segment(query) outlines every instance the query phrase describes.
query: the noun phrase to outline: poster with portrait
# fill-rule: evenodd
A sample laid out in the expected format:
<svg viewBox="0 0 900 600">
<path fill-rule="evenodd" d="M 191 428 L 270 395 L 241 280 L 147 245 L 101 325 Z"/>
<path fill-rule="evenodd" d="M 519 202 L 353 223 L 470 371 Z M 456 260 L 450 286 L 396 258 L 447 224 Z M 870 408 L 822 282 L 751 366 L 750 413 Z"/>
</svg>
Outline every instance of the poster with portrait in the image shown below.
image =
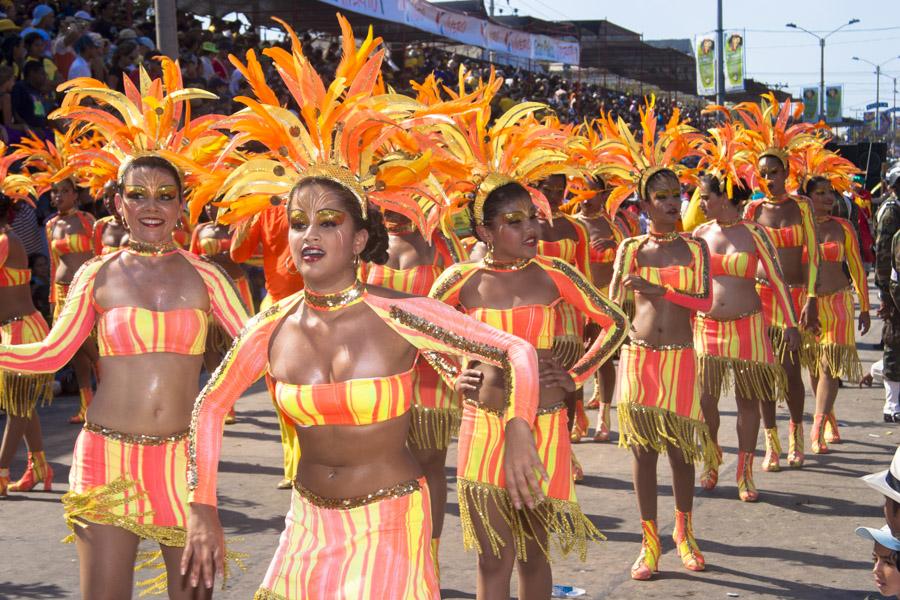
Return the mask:
<svg viewBox="0 0 900 600">
<path fill-rule="evenodd" d="M 729 92 L 744 91 L 745 55 L 745 34 L 743 30 L 725 31 L 724 42 L 724 59 L 725 81 L 725 91 Z"/>
<path fill-rule="evenodd" d="M 843 85 L 831 85 L 826 87 L 825 92 L 825 121 L 830 124 L 842 121 L 842 109 Z"/>
<path fill-rule="evenodd" d="M 706 34 L 704 35 L 698 35 L 695 39 L 695 54 L 697 74 L 697 94 L 701 96 L 716 94 L 716 47 L 714 34 Z"/>
<path fill-rule="evenodd" d="M 802 95 L 801 99 L 804 107 L 803 109 L 802 120 L 805 122 L 816 122 L 817 120 L 819 107 L 819 87 L 804 87 L 802 90 Z"/>
</svg>

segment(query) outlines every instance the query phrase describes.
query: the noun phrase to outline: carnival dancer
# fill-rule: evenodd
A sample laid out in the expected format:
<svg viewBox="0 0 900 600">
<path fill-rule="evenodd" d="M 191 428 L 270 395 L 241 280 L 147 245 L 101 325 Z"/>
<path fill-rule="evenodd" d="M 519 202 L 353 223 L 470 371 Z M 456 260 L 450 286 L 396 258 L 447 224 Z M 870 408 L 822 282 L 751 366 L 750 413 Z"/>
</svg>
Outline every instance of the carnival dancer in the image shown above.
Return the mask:
<svg viewBox="0 0 900 600">
<path fill-rule="evenodd" d="M 704 240 L 710 250 L 713 302 L 711 310 L 694 317 L 694 341 L 702 390 L 701 402 L 704 417 L 716 446 L 717 462 L 721 462 L 722 451 L 718 444 L 719 415 L 718 404 L 723 390 L 734 389 L 737 407 L 738 462 L 736 476 L 739 498 L 746 502 L 755 502 L 759 495 L 752 472 L 760 421 L 760 403 L 785 399 L 786 376 L 781 366 L 775 361 L 755 284 L 756 271 L 761 267 L 771 285 L 780 308 L 790 319 L 785 334 L 786 347 L 795 351 L 800 347 L 800 335 L 796 325 L 792 302 L 783 278 L 774 246 L 765 231 L 755 223 L 741 218 L 740 203 L 748 195 L 743 192 L 740 171 L 752 167 L 734 157 L 740 149 L 734 138 L 739 135 L 739 125 L 726 122 L 709 132 L 709 136 L 700 146 L 702 153 L 699 166 L 704 172 L 699 181 L 699 209 L 712 220 L 697 227 L 692 236 Z M 718 466 L 708 463 L 701 472 L 700 483 L 704 489 L 714 489 L 718 480 Z"/>
<path fill-rule="evenodd" d="M 109 215 L 96 221 L 93 231 L 93 248 L 95 255 L 104 255 L 118 250 L 127 245 L 128 232 L 115 208 L 115 198 L 117 191 L 116 180 L 110 180 L 103 186 L 102 191 L 103 204 Z"/>
<path fill-rule="evenodd" d="M 57 117 L 73 117 L 72 127 L 87 126 L 108 141 L 102 162 L 96 162 L 91 177 L 105 178 L 118 160 L 119 188 L 115 203 L 130 234 L 127 248 L 91 260 L 78 270 L 52 329 L 43 341 L 14 346 L 0 344 L 0 368 L 28 373 L 53 373 L 68 361 L 96 326 L 103 376 L 76 443 L 67 494 L 63 498 L 67 524 L 72 528 L 80 559 L 82 597 L 131 597 L 138 542 L 143 538 L 159 542 L 161 562 L 150 559 L 147 564 L 164 564 L 168 573 L 146 582 L 147 591 L 166 591 L 171 598 L 209 597 L 210 592 L 197 593 L 182 582 L 178 568 L 185 540 L 187 497 L 188 428 L 193 398 L 197 392 L 208 320 L 213 317 L 235 336 L 248 316 L 230 279 L 217 267 L 173 246 L 172 235 L 184 210 L 182 174 L 164 155 L 181 151 L 186 132 L 202 134 L 202 122 L 182 120 L 182 103 L 195 98 L 216 99 L 210 92 L 183 88 L 177 64 L 163 58 L 163 80 L 152 80 L 142 71 L 140 91 L 126 81 L 127 94 L 121 94 L 92 79 L 77 79 L 60 86 L 68 94 Z M 122 120 L 100 108 L 80 105 L 86 98 L 119 112 Z"/>
<path fill-rule="evenodd" d="M 672 473 L 675 499 L 675 525 L 673 536 L 684 567 L 695 572 L 705 569 L 705 561 L 694 538 L 692 521 L 695 461 L 716 461 L 715 447 L 702 415 L 692 336 L 691 314 L 707 311 L 712 307 L 709 255 L 705 242 L 678 234 L 681 200 L 678 160 L 693 152 L 697 134 L 681 121 L 677 109 L 663 131 L 658 132 L 653 98 L 640 111 L 643 141 L 638 145 L 624 121 L 605 115 L 604 137 L 626 169 L 607 202 L 613 215 L 622 201 L 637 189 L 642 208 L 650 220 L 650 234 L 626 239 L 618 249 L 609 296 L 621 306 L 632 296 L 636 309 L 629 342 L 622 347 L 618 368 L 616 397 L 621 446 L 630 448 L 634 457 L 634 483 L 643 531 L 642 549 L 631 569 L 632 579 L 649 580 L 658 569 L 660 548 L 657 520 L 656 466 L 659 453 L 667 452 Z"/>
<path fill-rule="evenodd" d="M 473 231 L 489 252 L 483 259 L 458 264 L 445 271 L 434 285 L 431 295 L 490 325 L 524 339 L 539 350 L 541 393 L 534 437 L 549 477 L 542 487 L 546 501 L 522 511 L 506 491 L 508 477 L 498 467 L 513 450 L 503 432 L 503 408 L 504 372 L 479 360 L 464 366 L 456 384 L 464 399 L 457 466 L 457 482 L 464 546 L 478 551 L 478 598 L 508 598 L 513 567 L 518 566 L 520 596 L 527 598 L 548 598 L 552 587 L 551 553 L 575 553 L 584 561 L 588 542 L 603 538 L 582 512 L 575 495 L 565 398 L 583 384 L 623 341 L 627 328 L 625 316 L 591 285 L 585 275 L 562 259 L 541 256 L 538 250 L 541 229 L 539 210 L 546 216 L 552 210 L 544 195 L 533 185 L 551 173 L 560 172 L 568 158 L 563 148 L 566 141 L 557 129 L 529 118 L 529 114 L 546 107 L 540 103 L 523 103 L 512 108 L 488 128 L 488 109 L 456 119 L 460 133 L 452 139 L 466 139 L 468 144 L 449 147 L 467 173 L 448 187 L 461 206 L 469 210 Z M 566 302 L 603 328 L 587 353 L 567 369 L 561 364 L 553 347 L 558 334 L 559 306 Z M 490 81 L 483 86 L 487 96 L 493 92 Z"/>
<path fill-rule="evenodd" d="M 0 449 L 0 498 L 7 497 L 7 491 L 29 491 L 40 482 L 45 491 L 52 490 L 53 470 L 45 458 L 40 422 L 36 406 L 52 400 L 52 374 L 29 374 L 0 370 L 0 407 L 6 414 L 6 424 Z M 14 153 L 8 155 L 5 144 L 0 143 L 0 239 L 0 344 L 18 344 L 41 341 L 49 329 L 44 319 L 33 304 L 30 285 L 31 274 L 24 246 L 9 226 L 14 217 L 17 203 L 24 202 L 31 204 L 36 192 L 30 179 L 23 175 L 9 173 L 10 164 L 22 158 Z M 24 437 L 28 450 L 27 469 L 20 480 L 10 485 L 9 469 L 19 444 Z"/>
<path fill-rule="evenodd" d="M 540 501 L 540 463 L 529 428 L 536 411 L 538 366 L 534 350 L 523 341 L 476 322 L 435 301 L 361 283 L 357 278 L 358 261 L 386 262 L 387 236 L 379 210 L 368 201 L 415 215 L 415 196 L 434 197 L 441 187 L 428 173 L 429 157 L 378 157 L 392 132 L 412 125 L 411 103 L 383 93 L 379 75 L 383 54 L 370 32 L 357 50 L 349 23 L 340 16 L 344 51 L 333 82 L 327 88 L 302 52 L 300 41 L 287 25 L 292 50 L 266 49 L 288 88 L 297 92 L 299 118 L 275 103 L 244 99 L 248 107 L 221 124 L 235 132 L 235 145 L 254 139 L 266 145 L 272 158 L 255 158 L 230 174 L 221 205 L 229 209 L 220 219 L 248 217 L 270 203 L 255 202 L 260 174 L 267 173 L 267 196 L 286 194 L 291 254 L 305 282 L 305 290 L 281 301 L 252 319 L 195 403 L 191 442 L 191 520 L 183 566 L 193 584 L 209 586 L 221 565 L 221 530 L 216 513 L 216 477 L 224 414 L 248 385 L 269 371 L 275 380 L 278 404 L 302 428 L 299 434 L 302 452 L 285 531 L 256 598 L 439 598 L 439 590 L 429 550 L 431 522 L 425 479 L 407 447 L 414 364 L 422 351 L 461 354 L 500 366 L 510 375 L 505 427 L 517 450 L 506 457 L 511 493 L 518 507 Z M 259 100 L 275 96 L 263 82 L 253 90 Z M 360 139 L 370 140 L 371 146 L 357 146 Z"/>
<path fill-rule="evenodd" d="M 606 158 L 603 151 L 602 137 L 596 124 L 585 123 L 579 131 L 579 135 L 569 145 L 569 151 L 575 162 L 590 175 L 586 178 L 573 178 L 568 187 L 578 208 L 577 218 L 587 229 L 590 238 L 589 249 L 590 273 L 592 282 L 603 295 L 607 293 L 612 276 L 613 262 L 618 246 L 627 235 L 621 222 L 611 216 L 606 209 L 606 202 L 611 191 L 602 174 L 606 167 Z M 615 384 L 615 366 L 611 359 L 605 362 L 595 373 L 593 395 L 587 405 L 587 409 L 598 408 L 599 412 L 594 441 L 604 442 L 609 440 L 611 406 Z M 597 334 L 595 326 L 589 323 L 585 329 L 586 338 L 591 339 Z"/>
<path fill-rule="evenodd" d="M 745 218 L 756 222 L 764 228 L 774 243 L 801 329 L 812 333 L 818 329 L 818 306 L 815 289 L 820 259 L 816 242 L 814 217 L 807 198 L 787 193 L 786 183 L 791 172 L 798 172 L 798 161 L 804 145 L 818 143 L 812 132 L 814 125 L 798 122 L 803 104 L 788 100 L 781 104 L 770 94 L 765 94 L 762 104 L 746 102 L 735 105 L 734 110 L 745 126 L 745 134 L 742 139 L 754 167 L 750 181 L 751 188 L 761 188 L 767 197 L 747 203 L 744 213 Z M 804 460 L 803 415 L 805 387 L 801 375 L 801 354 L 788 348 L 784 340 L 784 332 L 792 326 L 791 318 L 780 309 L 773 290 L 768 282 L 760 282 L 758 289 L 775 354 L 784 368 L 787 378 L 787 402 L 790 413 L 788 463 L 791 467 L 802 467 Z M 781 446 L 776 423 L 774 402 L 763 402 L 761 406 L 762 417 L 765 428 L 766 452 L 761 468 L 767 471 L 779 471 Z M 804 267 L 802 259 L 804 251 L 808 257 L 808 266 Z"/>
<path fill-rule="evenodd" d="M 77 270 L 94 256 L 92 237 L 95 218 L 91 214 L 78 209 L 79 188 L 69 158 L 75 149 L 72 132 L 66 135 L 56 133 L 53 141 L 45 141 L 35 137 L 24 138 L 17 147 L 25 159 L 24 164 L 35 182 L 38 195 L 50 190 L 51 202 L 58 212 L 45 223 L 50 252 L 51 277 L 50 298 L 54 322 L 63 308 L 70 285 Z M 92 339 L 88 339 L 80 350 L 72 358 L 71 364 L 79 390 L 80 409 L 68 421 L 73 424 L 83 424 L 85 412 L 93 398 L 93 386 L 92 377 L 96 375 L 97 347 Z"/>
<path fill-rule="evenodd" d="M 849 185 L 849 178 L 856 166 L 838 155 L 821 147 L 809 147 L 805 153 L 808 157 L 804 192 L 811 200 L 817 226 L 818 245 L 821 256 L 817 286 L 819 309 L 819 330 L 804 348 L 809 354 L 807 361 L 816 398 L 816 405 L 811 437 L 811 451 L 817 455 L 828 452 L 827 442 L 840 442 L 834 410 L 840 379 L 857 381 L 863 376 L 854 333 L 854 308 L 851 286 L 855 289 L 860 305 L 858 327 L 861 334 L 867 333 L 871 325 L 866 275 L 855 230 L 849 222 L 831 215 L 836 196 L 836 188 L 844 191 Z M 828 423 L 832 425 L 830 433 L 825 431 Z"/>
</svg>

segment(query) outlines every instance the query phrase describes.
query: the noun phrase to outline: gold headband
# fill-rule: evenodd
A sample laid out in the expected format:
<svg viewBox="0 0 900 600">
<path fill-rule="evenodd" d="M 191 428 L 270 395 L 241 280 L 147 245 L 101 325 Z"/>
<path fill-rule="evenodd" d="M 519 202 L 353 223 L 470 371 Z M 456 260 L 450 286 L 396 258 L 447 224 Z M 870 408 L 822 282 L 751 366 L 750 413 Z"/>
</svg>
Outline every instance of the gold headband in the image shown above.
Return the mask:
<svg viewBox="0 0 900 600">
<path fill-rule="evenodd" d="M 645 169 L 641 171 L 638 182 L 638 188 L 640 199 L 647 199 L 646 194 L 646 186 L 652 176 L 663 171 L 671 171 L 671 168 L 660 166 L 653 166 Z"/>
<path fill-rule="evenodd" d="M 350 191 L 358 203 L 361 211 L 362 218 L 366 220 L 368 216 L 368 205 L 367 196 L 364 188 L 357 176 L 353 174 L 350 170 L 338 165 L 325 163 L 323 164 L 314 164 L 304 171 L 298 181 L 298 184 L 304 180 L 313 179 L 323 179 L 331 181 Z"/>
<path fill-rule="evenodd" d="M 484 225 L 484 205 L 488 197 L 493 191 L 511 183 L 518 183 L 514 178 L 498 173 L 489 173 L 481 182 L 477 187 L 476 196 L 473 205 L 473 212 L 476 225 Z"/>
<path fill-rule="evenodd" d="M 137 159 L 148 157 L 152 157 L 161 159 L 165 161 L 173 167 L 176 173 L 179 185 L 184 190 L 184 173 L 182 169 L 171 160 L 159 152 L 151 151 L 145 151 L 126 157 L 120 164 L 117 173 L 117 182 L 121 185 L 125 173 Z"/>
<path fill-rule="evenodd" d="M 781 162 L 783 167 L 787 170 L 789 169 L 789 157 L 788 153 L 780 148 L 774 147 L 768 147 L 760 153 L 758 158 L 761 159 L 768 156 L 776 158 Z"/>
</svg>

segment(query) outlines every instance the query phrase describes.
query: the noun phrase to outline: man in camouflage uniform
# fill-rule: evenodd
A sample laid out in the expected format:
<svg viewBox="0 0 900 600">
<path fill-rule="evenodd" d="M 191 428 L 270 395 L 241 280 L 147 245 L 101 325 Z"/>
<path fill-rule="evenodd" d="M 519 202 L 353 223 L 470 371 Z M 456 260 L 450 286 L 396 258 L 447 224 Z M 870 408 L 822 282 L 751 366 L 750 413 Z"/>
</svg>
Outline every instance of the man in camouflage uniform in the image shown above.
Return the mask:
<svg viewBox="0 0 900 600">
<path fill-rule="evenodd" d="M 881 301 L 879 313 L 884 322 L 882 337 L 884 348 L 884 383 L 886 391 L 886 400 L 883 411 L 885 422 L 900 422 L 900 360 L 900 276 L 900 219 L 900 169 L 889 174 L 887 181 L 891 193 L 883 202 L 877 213 L 875 250 L 876 256 L 875 283 L 878 288 Z"/>
</svg>

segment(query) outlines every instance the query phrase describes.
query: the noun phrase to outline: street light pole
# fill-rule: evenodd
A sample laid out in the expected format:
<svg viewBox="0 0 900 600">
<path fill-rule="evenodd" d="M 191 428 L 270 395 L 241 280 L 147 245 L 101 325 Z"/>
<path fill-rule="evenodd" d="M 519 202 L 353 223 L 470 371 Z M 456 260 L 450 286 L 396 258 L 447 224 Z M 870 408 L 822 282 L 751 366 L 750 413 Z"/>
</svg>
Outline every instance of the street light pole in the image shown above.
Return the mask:
<svg viewBox="0 0 900 600">
<path fill-rule="evenodd" d="M 801 30 L 811 35 L 819 40 L 820 52 L 820 71 L 818 116 L 819 120 L 825 120 L 825 114 L 824 106 L 825 88 L 824 66 L 825 44 L 825 40 L 832 35 L 845 27 L 858 23 L 860 20 L 854 18 L 824 36 L 821 36 L 793 23 L 787 23 L 785 27 Z"/>
<path fill-rule="evenodd" d="M 877 137 L 877 131 L 880 126 L 880 89 L 881 67 L 896 59 L 900 58 L 900 56 L 894 56 L 879 64 L 874 63 L 853 55 L 852 60 L 863 62 L 875 67 L 876 81 L 876 112 L 873 132 L 876 132 Z"/>
</svg>

